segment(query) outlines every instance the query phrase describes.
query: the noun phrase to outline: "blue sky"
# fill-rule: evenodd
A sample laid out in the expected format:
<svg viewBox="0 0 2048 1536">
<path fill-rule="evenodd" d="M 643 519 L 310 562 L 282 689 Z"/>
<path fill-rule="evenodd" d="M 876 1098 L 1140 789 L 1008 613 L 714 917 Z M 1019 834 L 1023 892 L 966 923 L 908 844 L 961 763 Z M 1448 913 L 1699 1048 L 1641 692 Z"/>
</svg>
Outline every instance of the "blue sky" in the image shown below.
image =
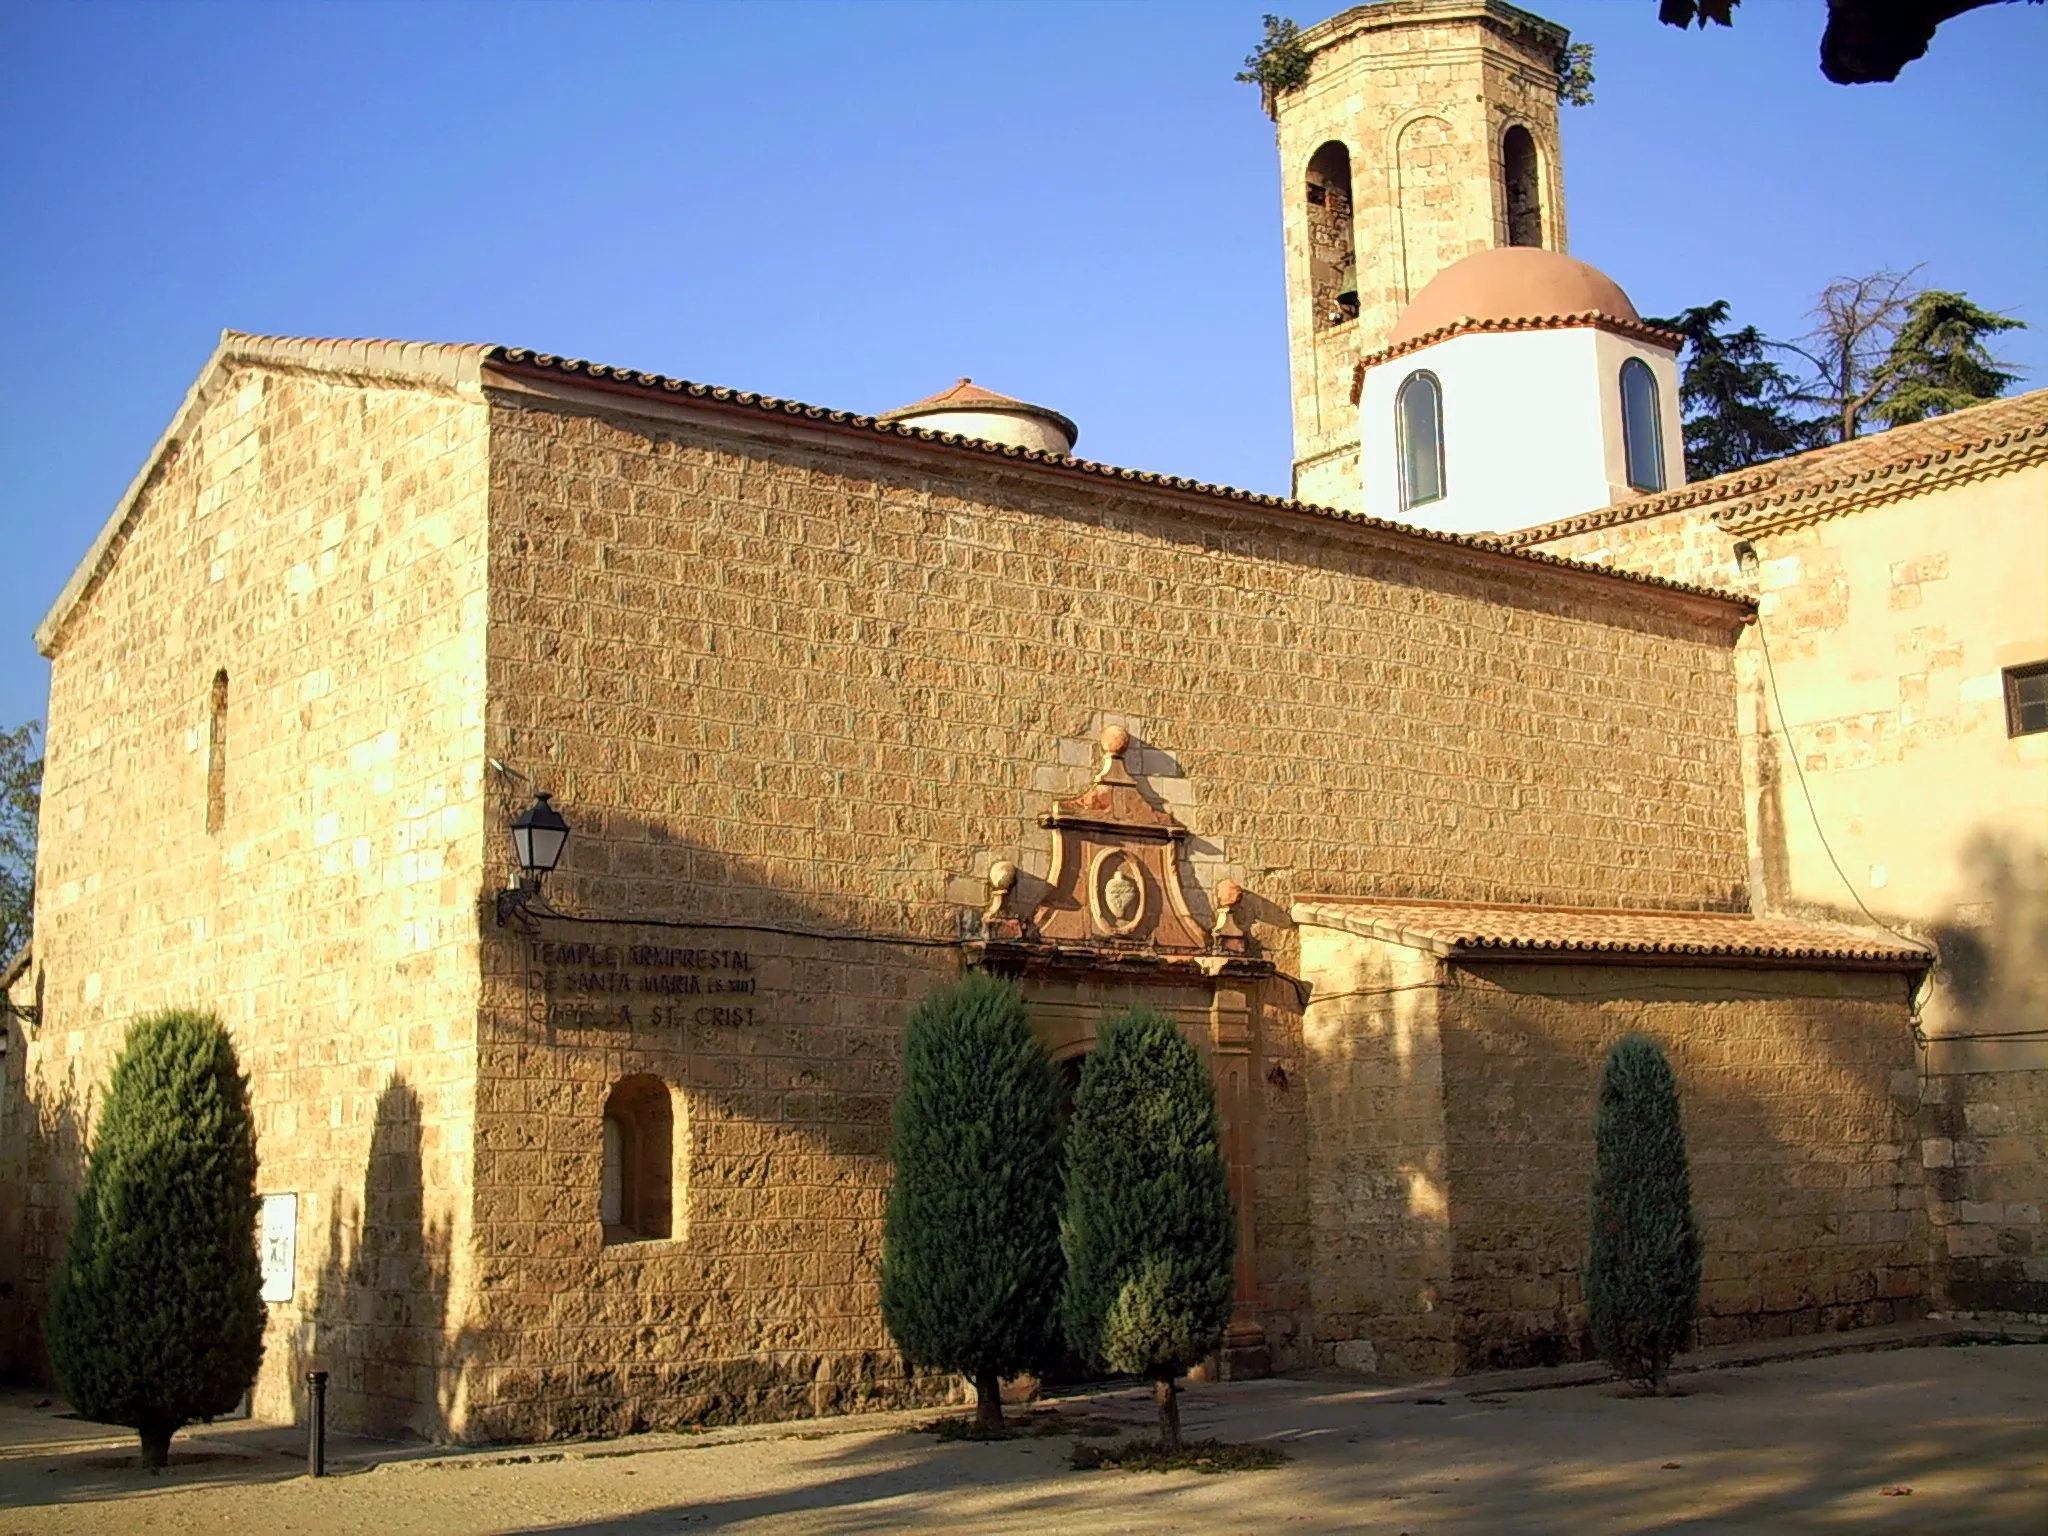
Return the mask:
<svg viewBox="0 0 2048 1536">
<path fill-rule="evenodd" d="M 0 339 L 13 362 L 0 382 L 0 727 L 43 712 L 48 674 L 29 637 L 225 327 L 289 334 L 506 342 L 871 412 L 909 401 L 966 375 L 1073 415 L 1087 457 L 1284 492 L 1289 456 L 1276 156 L 1253 90 L 1230 80 L 1274 0 L 1243 4 L 890 3 L 618 4 L 0 4 Z M 1539 4 L 1597 50 L 1597 104 L 1564 113 L 1571 249 L 1615 275 L 1647 314 L 1723 297 L 1772 334 L 1796 334 L 1814 292 L 1833 275 L 1926 262 L 1925 277 L 2031 321 L 2003 350 L 2048 384 L 2048 11 L 2008 5 L 1958 18 L 1894 86 L 1832 87 L 1816 69 L 1823 0 L 1750 0 L 1733 30 L 1681 34 L 1654 23 L 1655 0 Z"/>
</svg>

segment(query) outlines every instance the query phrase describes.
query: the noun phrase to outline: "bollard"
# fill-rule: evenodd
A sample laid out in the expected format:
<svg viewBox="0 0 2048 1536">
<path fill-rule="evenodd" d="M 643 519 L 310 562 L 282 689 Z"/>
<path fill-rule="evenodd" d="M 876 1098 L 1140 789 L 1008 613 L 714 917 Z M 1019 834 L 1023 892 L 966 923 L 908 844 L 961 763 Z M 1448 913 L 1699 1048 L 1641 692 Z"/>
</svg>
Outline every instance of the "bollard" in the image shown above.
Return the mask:
<svg viewBox="0 0 2048 1536">
<path fill-rule="evenodd" d="M 310 1371 L 305 1375 L 308 1388 L 309 1426 L 308 1459 L 310 1476 L 318 1478 L 325 1476 L 325 1401 L 328 1373 L 324 1371 Z"/>
</svg>

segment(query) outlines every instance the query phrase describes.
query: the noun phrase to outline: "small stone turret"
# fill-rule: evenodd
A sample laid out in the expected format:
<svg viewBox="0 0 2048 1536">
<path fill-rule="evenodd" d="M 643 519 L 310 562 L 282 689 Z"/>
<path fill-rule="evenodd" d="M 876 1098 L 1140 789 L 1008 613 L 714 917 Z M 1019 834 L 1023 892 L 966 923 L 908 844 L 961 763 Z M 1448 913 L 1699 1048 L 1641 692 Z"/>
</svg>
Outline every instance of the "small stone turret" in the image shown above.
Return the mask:
<svg viewBox="0 0 2048 1536">
<path fill-rule="evenodd" d="M 1063 455 L 1070 454 L 1079 434 L 1075 423 L 1061 413 L 977 386 L 964 376 L 955 385 L 929 398 L 880 414 L 878 421 L 909 425 L 999 444 Z"/>
</svg>

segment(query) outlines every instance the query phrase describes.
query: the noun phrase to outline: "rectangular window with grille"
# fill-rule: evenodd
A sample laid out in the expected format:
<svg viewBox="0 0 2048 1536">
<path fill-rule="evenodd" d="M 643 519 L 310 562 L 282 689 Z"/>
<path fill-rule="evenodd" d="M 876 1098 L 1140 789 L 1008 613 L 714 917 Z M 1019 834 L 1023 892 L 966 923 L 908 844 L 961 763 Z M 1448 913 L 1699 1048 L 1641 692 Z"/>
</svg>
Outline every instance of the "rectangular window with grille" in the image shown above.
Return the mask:
<svg viewBox="0 0 2048 1536">
<path fill-rule="evenodd" d="M 2014 737 L 2048 731 L 2048 661 L 2004 669 L 2004 684 L 2009 736 Z"/>
</svg>

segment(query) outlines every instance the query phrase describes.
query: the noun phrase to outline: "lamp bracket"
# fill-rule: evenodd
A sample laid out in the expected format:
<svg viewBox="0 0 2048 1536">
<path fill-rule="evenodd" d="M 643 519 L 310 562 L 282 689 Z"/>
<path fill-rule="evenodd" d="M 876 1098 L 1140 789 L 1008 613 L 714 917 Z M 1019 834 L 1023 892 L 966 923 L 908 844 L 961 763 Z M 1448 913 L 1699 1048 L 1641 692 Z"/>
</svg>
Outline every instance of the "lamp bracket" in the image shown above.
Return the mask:
<svg viewBox="0 0 2048 1536">
<path fill-rule="evenodd" d="M 495 899 L 495 914 L 497 926 L 502 927 L 508 926 L 514 917 L 526 918 L 528 909 L 539 903 L 541 892 L 539 879 L 533 878 L 522 881 L 519 885 L 498 892 Z"/>
</svg>

